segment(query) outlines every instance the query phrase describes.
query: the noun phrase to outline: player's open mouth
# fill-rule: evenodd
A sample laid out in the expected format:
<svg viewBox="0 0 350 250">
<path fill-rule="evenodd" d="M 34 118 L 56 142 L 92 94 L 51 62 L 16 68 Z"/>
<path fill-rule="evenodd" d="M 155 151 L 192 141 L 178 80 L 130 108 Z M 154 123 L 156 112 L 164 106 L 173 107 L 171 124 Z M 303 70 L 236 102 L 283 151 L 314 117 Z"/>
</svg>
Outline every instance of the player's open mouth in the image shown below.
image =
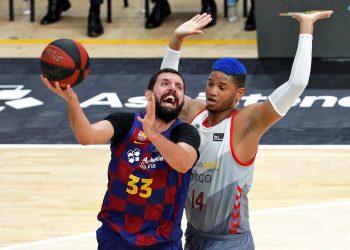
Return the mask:
<svg viewBox="0 0 350 250">
<path fill-rule="evenodd" d="M 213 98 L 208 98 L 206 101 L 207 105 L 215 105 L 216 104 L 216 100 L 212 99 Z"/>
<path fill-rule="evenodd" d="M 176 106 L 177 102 L 177 99 L 175 95 L 171 94 L 170 94 L 166 96 L 165 95 L 162 99 L 162 102 L 161 102 L 163 106 L 168 106 L 168 107 L 172 106 L 170 107 Z"/>
</svg>

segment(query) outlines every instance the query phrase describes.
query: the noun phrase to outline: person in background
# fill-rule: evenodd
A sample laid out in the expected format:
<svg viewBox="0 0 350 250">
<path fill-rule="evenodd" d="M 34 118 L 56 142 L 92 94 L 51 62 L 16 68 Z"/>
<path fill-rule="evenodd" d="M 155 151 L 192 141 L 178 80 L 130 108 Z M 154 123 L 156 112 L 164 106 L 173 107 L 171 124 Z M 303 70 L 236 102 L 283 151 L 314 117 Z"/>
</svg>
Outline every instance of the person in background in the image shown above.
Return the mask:
<svg viewBox="0 0 350 250">
<path fill-rule="evenodd" d="M 152 11 L 145 24 L 145 28 L 150 29 L 156 28 L 160 26 L 161 26 L 162 23 L 165 17 L 170 16 L 171 12 L 170 6 L 167 0 L 152 0 L 153 3 L 154 1 L 154 6 Z M 212 20 L 211 21 L 206 27 L 210 26 L 215 25 L 216 21 L 217 10 L 216 5 L 214 0 L 201 0 L 202 7 L 201 14 L 206 13 L 211 16 Z"/>
<path fill-rule="evenodd" d="M 97 37 L 103 34 L 104 30 L 100 18 L 100 7 L 104 0 L 90 0 L 90 7 L 88 16 L 88 20 L 87 35 L 90 37 Z M 41 21 L 41 25 L 46 25 L 58 22 L 61 17 L 61 13 L 68 10 L 72 6 L 68 0 L 48 0 L 48 10 L 46 14 Z"/>
<path fill-rule="evenodd" d="M 249 13 L 247 19 L 245 23 L 244 29 L 247 31 L 251 31 L 256 30 L 255 13 L 255 0 L 251 0 L 250 12 Z"/>
</svg>

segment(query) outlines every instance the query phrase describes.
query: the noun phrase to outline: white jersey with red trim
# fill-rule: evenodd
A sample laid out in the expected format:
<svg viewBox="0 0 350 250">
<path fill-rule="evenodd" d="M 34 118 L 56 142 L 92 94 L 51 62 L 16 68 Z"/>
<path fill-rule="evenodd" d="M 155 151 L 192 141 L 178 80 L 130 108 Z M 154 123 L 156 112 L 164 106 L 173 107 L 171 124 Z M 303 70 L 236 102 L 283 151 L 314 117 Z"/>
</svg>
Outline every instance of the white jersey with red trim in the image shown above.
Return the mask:
<svg viewBox="0 0 350 250">
<path fill-rule="evenodd" d="M 208 111 L 204 110 L 195 117 L 192 123 L 197 129 L 200 135 L 201 141 L 199 150 L 201 154 L 197 162 L 193 168 L 190 185 L 186 201 L 186 214 L 188 223 L 200 231 L 215 234 L 232 234 L 245 232 L 250 230 L 248 210 L 248 200 L 247 196 L 252 184 L 254 166 L 253 165 L 254 159 L 248 164 L 242 164 L 237 158 L 234 153 L 233 143 L 233 132 L 234 118 L 238 111 L 234 112 L 231 117 L 212 127 L 208 127 L 204 125 L 208 115 Z"/>
</svg>

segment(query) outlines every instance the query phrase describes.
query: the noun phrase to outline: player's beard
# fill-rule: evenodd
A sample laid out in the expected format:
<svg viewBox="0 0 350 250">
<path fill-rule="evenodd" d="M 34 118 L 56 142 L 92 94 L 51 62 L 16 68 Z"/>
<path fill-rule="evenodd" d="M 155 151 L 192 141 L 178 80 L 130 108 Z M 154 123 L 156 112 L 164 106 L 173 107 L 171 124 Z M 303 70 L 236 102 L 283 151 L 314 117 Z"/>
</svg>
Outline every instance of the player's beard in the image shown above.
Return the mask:
<svg viewBox="0 0 350 250">
<path fill-rule="evenodd" d="M 178 103 L 175 109 L 168 108 L 164 107 L 161 106 L 160 102 L 156 101 L 155 113 L 158 118 L 166 122 L 169 122 L 177 118 L 179 115 L 182 109 L 184 102 L 183 102 L 180 104 Z"/>
</svg>

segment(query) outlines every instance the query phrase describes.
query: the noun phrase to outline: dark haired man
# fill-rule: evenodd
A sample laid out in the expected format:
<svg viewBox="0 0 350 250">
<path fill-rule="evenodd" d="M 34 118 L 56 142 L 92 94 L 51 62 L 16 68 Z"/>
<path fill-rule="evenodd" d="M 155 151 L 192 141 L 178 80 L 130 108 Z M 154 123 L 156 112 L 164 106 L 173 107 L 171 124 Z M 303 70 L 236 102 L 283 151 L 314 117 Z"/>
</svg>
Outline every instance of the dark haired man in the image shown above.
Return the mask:
<svg viewBox="0 0 350 250">
<path fill-rule="evenodd" d="M 200 157 L 193 168 L 189 190 L 186 201 L 186 213 L 188 224 L 186 232 L 186 240 L 185 249 L 194 250 L 214 249 L 247 250 L 255 249 L 254 243 L 249 224 L 248 201 L 247 195 L 252 185 L 254 162 L 260 139 L 269 128 L 284 116 L 306 87 L 309 79 L 312 57 L 312 43 L 314 23 L 318 20 L 331 17 L 332 11 L 322 11 L 309 14 L 295 13 L 291 16 L 299 21 L 300 29 L 299 41 L 289 80 L 274 91 L 265 102 L 252 104 L 239 111 L 237 107 L 239 101 L 245 93 L 244 84 L 247 72 L 245 67 L 237 59 L 229 58 L 223 58 L 216 61 L 213 66 L 205 88 L 206 102 L 186 97 L 181 117 L 198 129 L 201 138 Z M 191 24 L 194 20 L 202 18 L 203 15 L 195 17 L 177 28 L 167 50 L 161 67 L 169 67 L 177 69 L 180 56 L 179 52 L 183 39 L 192 33 L 193 28 Z"/>
<path fill-rule="evenodd" d="M 78 142 L 83 145 L 96 144 L 101 144 L 111 141 L 111 158 L 108 170 L 108 186 L 98 218 L 102 222 L 102 226 L 96 231 L 99 250 L 119 249 L 124 250 L 144 248 L 148 249 L 177 250 L 182 249 L 182 239 L 181 221 L 192 168 L 199 155 L 198 150 L 200 142 L 198 133 L 194 127 L 177 119 L 184 102 L 184 82 L 180 73 L 172 69 L 162 69 L 154 73 L 145 92 L 145 96 L 147 100 L 146 110 L 135 114 L 119 112 L 108 115 L 104 120 L 91 124 L 83 113 L 77 96 L 70 85 L 63 91 L 57 82 L 53 87 L 46 78 L 41 77 L 47 87 L 66 100 L 69 120 L 74 134 Z"/>
</svg>

